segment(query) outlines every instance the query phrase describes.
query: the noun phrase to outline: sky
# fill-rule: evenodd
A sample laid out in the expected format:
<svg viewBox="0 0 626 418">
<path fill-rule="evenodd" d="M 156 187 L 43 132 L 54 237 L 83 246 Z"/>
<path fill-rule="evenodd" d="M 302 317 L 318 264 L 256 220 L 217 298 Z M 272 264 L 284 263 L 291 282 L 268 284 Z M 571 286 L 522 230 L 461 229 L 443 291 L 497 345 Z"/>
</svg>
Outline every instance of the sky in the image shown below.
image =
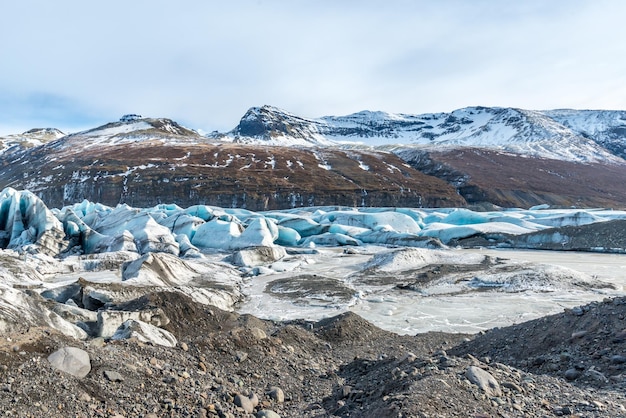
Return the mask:
<svg viewBox="0 0 626 418">
<path fill-rule="evenodd" d="M 99 126 L 129 113 L 171 118 L 188 127 L 208 132 L 232 130 L 249 107 L 267 104 L 310 118 L 372 110 L 412 114 L 446 112 L 469 106 L 500 106 L 539 110 L 561 108 L 626 110 L 626 2 L 621 0 L 389 0 L 381 1 L 314 0 L 177 0 L 111 0 L 94 2 L 81 0 L 5 0 L 0 8 L 3 18 L 0 27 L 0 134 L 18 133 L 36 127 L 56 127 L 68 133 Z"/>
</svg>

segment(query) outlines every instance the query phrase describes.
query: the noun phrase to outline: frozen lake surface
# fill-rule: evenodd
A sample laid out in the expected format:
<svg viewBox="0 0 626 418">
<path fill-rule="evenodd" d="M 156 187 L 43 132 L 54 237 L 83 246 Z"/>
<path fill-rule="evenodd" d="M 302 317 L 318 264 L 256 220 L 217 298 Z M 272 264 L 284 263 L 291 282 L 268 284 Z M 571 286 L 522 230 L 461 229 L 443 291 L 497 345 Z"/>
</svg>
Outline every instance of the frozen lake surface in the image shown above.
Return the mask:
<svg viewBox="0 0 626 418">
<path fill-rule="evenodd" d="M 383 329 L 402 334 L 412 334 L 429 331 L 463 332 L 472 333 L 499 326 L 505 326 L 533 319 L 607 297 L 625 295 L 626 279 L 626 255 L 570 252 L 501 250 L 446 250 L 457 256 L 477 254 L 508 259 L 512 262 L 528 262 L 555 265 L 585 273 L 593 278 L 612 284 L 616 288 L 570 288 L 562 290 L 529 287 L 516 292 L 501 292 L 488 289 L 475 292 L 433 292 L 426 294 L 410 290 L 403 290 L 393 286 L 358 285 L 354 283 L 354 272 L 360 270 L 376 251 L 388 251 L 387 249 L 372 247 L 361 253 L 346 255 L 339 249 L 324 249 L 313 257 L 303 257 L 297 273 L 293 271 L 277 274 L 255 277 L 247 281 L 244 292 L 250 297 L 238 310 L 243 313 L 250 313 L 263 318 L 280 320 L 302 318 L 314 320 L 350 310 L 362 316 Z M 294 303 L 293 299 L 280 297 L 268 294 L 267 289 L 280 278 L 288 279 L 305 273 L 310 280 L 332 277 L 354 290 L 354 296 L 347 300 L 333 302 L 323 297 L 311 297 L 307 303 Z"/>
</svg>

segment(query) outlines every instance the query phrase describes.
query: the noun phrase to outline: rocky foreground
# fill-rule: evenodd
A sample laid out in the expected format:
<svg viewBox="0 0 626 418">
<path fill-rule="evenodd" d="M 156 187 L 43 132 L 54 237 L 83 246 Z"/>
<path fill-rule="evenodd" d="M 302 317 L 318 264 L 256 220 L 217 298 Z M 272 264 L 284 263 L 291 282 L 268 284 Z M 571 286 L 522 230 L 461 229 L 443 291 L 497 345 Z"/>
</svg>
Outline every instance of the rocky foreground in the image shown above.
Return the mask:
<svg viewBox="0 0 626 418">
<path fill-rule="evenodd" d="M 3 336 L 0 342 L 0 408 L 8 416 L 31 417 L 253 417 L 549 417 L 553 416 L 606 417 L 626 416 L 626 298 L 609 299 L 522 324 L 493 330 L 475 336 L 437 333 L 402 336 L 381 330 L 351 312 L 317 322 L 276 323 L 199 304 L 181 293 L 153 293 L 119 306 L 119 310 L 145 312 L 158 310 L 170 320 L 164 327 L 178 340 L 175 348 L 144 343 L 137 338 L 113 340 L 94 337 L 82 342 L 47 329 L 30 327 Z"/>
</svg>

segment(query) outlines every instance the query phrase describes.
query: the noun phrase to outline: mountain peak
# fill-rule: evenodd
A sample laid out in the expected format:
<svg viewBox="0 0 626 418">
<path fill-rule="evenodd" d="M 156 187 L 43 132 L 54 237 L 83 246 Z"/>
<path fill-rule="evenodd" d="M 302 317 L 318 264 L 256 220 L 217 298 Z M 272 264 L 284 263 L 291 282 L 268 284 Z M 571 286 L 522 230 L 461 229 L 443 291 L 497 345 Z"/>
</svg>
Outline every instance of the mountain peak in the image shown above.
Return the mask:
<svg viewBox="0 0 626 418">
<path fill-rule="evenodd" d="M 232 137 L 233 142 L 246 143 L 261 143 L 269 145 L 282 145 L 286 146 L 293 145 L 301 146 L 324 145 L 332 145 L 331 141 L 326 140 L 319 132 L 320 122 L 313 119 L 304 118 L 270 105 L 264 105 L 260 107 L 252 107 L 245 113 L 237 127 L 226 135 Z"/>
<path fill-rule="evenodd" d="M 33 128 L 21 134 L 16 134 L 0 137 L 0 154 L 32 148 L 56 140 L 65 136 L 63 132 L 55 128 Z"/>
<path fill-rule="evenodd" d="M 104 136 L 120 138 L 158 138 L 174 136 L 187 137 L 196 137 L 200 136 L 197 132 L 191 129 L 187 128 L 172 120 L 167 118 L 149 118 L 134 114 L 123 115 L 118 122 L 111 122 L 96 128 L 78 133 L 72 135 L 78 135 L 91 137 L 98 136 Z"/>
<path fill-rule="evenodd" d="M 27 131 L 22 134 L 23 136 L 42 137 L 46 137 L 52 139 L 57 139 L 66 135 L 60 130 L 56 128 L 35 128 Z"/>
</svg>

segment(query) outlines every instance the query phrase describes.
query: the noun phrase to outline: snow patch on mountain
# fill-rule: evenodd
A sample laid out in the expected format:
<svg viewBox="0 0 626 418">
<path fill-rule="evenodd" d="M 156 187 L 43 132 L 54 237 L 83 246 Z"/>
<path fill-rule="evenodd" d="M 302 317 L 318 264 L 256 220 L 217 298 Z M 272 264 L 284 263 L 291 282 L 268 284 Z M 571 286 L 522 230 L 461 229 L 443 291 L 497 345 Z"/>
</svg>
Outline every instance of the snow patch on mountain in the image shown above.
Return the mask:
<svg viewBox="0 0 626 418">
<path fill-rule="evenodd" d="M 128 144 L 140 142 L 155 141 L 160 144 L 175 145 L 208 142 L 207 138 L 196 131 L 185 127 L 172 120 L 164 118 L 140 118 L 138 114 L 136 119 L 123 117 L 119 122 L 112 122 L 96 128 L 68 135 L 47 145 L 53 148 L 73 152 L 83 149 Z"/>
<path fill-rule="evenodd" d="M 598 162 L 623 163 L 626 129 L 624 112 L 602 111 L 535 111 L 512 108 L 469 107 L 448 113 L 437 113 L 417 115 L 391 113 L 376 111 L 363 111 L 345 116 L 327 116 L 316 119 L 304 118 L 271 106 L 250 108 L 233 131 L 212 137 L 221 140 L 255 144 L 300 146 L 382 147 L 386 149 L 408 148 L 433 149 L 468 147 L 488 149 L 536 157 L 582 162 Z"/>
<path fill-rule="evenodd" d="M 65 133 L 55 128 L 35 128 L 20 134 L 16 134 L 0 137 L 0 154 L 27 149 L 40 146 L 48 142 L 56 140 L 65 136 Z"/>
</svg>

